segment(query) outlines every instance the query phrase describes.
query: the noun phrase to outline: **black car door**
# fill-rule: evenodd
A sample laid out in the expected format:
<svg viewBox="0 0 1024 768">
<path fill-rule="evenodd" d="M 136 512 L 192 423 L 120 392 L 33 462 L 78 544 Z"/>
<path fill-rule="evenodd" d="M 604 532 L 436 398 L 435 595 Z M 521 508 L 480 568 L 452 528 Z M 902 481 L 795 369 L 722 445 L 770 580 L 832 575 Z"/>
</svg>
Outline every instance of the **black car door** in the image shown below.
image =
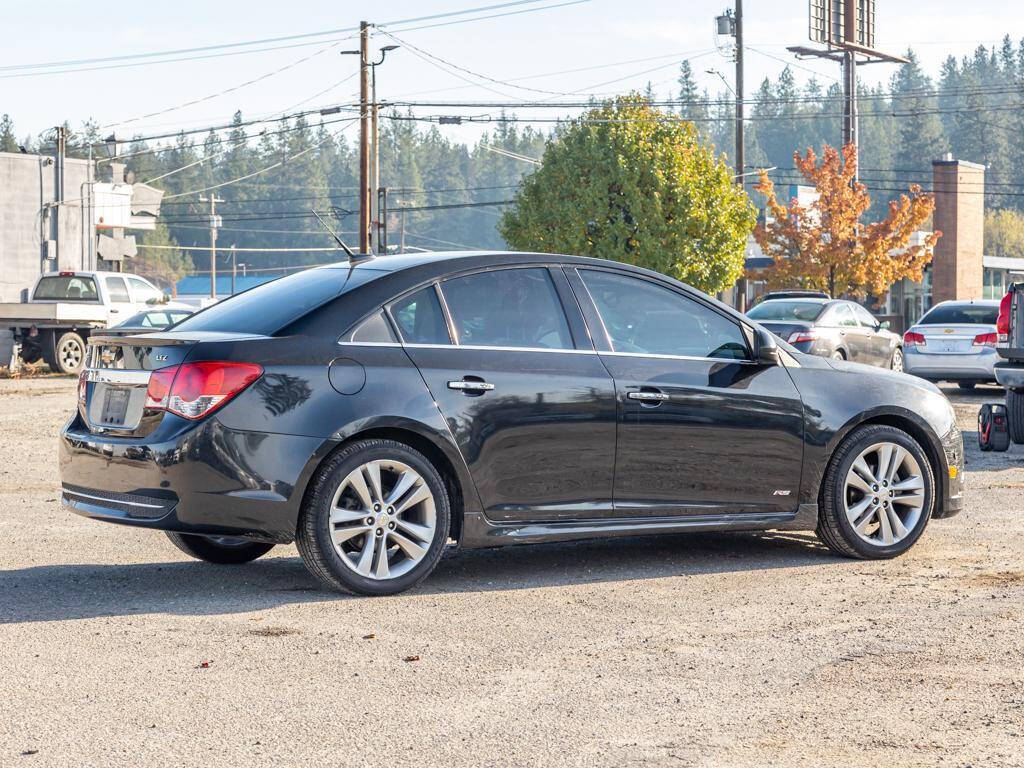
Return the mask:
<svg viewBox="0 0 1024 768">
<path fill-rule="evenodd" d="M 453 277 L 399 299 L 388 307 L 411 358 L 420 370 L 467 463 L 487 515 L 492 521 L 579 519 L 611 514 L 615 452 L 616 410 L 614 383 L 594 350 L 564 275 L 540 266 L 488 270 Z"/>
<path fill-rule="evenodd" d="M 653 279 L 611 270 L 583 268 L 569 273 L 602 359 L 615 380 L 618 403 L 618 432 L 614 498 L 617 515 L 789 514 L 797 509 L 802 466 L 804 413 L 801 398 L 786 368 L 753 362 L 746 333 L 735 320 L 694 296 Z"/>
</svg>

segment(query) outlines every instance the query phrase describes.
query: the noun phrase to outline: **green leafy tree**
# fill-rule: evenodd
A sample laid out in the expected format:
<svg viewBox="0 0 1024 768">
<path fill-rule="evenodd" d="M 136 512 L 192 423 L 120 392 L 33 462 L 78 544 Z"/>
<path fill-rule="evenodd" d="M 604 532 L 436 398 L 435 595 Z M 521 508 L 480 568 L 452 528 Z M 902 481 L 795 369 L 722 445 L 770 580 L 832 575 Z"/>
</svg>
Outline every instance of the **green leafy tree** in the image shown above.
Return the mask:
<svg viewBox="0 0 1024 768">
<path fill-rule="evenodd" d="M 900 115 L 897 134 L 895 138 L 896 152 L 893 160 L 896 168 L 918 170 L 924 173 L 930 171 L 932 161 L 939 158 L 947 151 L 948 143 L 943 133 L 943 128 L 936 111 L 937 103 L 935 97 L 930 95 L 933 88 L 932 81 L 921 68 L 913 51 L 908 49 L 906 56 L 908 63 L 902 65 L 892 79 L 893 111 Z M 876 165 L 869 167 L 885 167 Z"/>
<path fill-rule="evenodd" d="M 989 255 L 1003 257 L 1024 257 L 1024 214 L 1008 209 L 986 211 L 984 222 L 984 252 Z"/>
<path fill-rule="evenodd" d="M 710 146 L 702 144 L 692 123 L 649 107 L 635 94 L 602 104 L 566 128 L 557 139 L 548 144 L 538 170 L 526 178 L 513 208 L 506 212 L 498 228 L 506 239 L 516 249 L 577 254 L 627 262 L 668 274 L 707 292 L 717 292 L 733 284 L 743 271 L 745 245 L 757 214 L 743 190 L 733 182 L 732 171 Z"/>
<path fill-rule="evenodd" d="M 174 246 L 170 248 L 152 248 L 140 247 L 137 255 L 125 268 L 152 281 L 168 293 L 174 295 L 177 281 L 195 270 L 192 258 L 177 248 L 177 244 L 171 236 L 165 224 L 158 222 L 154 230 L 138 234 L 137 238 L 141 245 Z"/>
<path fill-rule="evenodd" d="M 8 114 L 5 113 L 0 120 L 0 151 L 5 152 L 19 152 L 18 143 L 15 136 L 12 122 Z"/>
</svg>

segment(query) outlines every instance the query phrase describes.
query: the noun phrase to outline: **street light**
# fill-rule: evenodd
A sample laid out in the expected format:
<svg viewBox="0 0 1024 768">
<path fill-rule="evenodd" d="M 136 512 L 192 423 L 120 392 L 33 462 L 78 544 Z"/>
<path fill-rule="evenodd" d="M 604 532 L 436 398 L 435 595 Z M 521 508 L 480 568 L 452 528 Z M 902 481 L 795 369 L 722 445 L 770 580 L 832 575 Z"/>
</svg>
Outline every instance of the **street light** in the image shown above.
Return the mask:
<svg viewBox="0 0 1024 768">
<path fill-rule="evenodd" d="M 108 157 L 111 161 L 117 157 L 118 141 L 114 133 L 104 139 L 105 150 Z"/>
</svg>

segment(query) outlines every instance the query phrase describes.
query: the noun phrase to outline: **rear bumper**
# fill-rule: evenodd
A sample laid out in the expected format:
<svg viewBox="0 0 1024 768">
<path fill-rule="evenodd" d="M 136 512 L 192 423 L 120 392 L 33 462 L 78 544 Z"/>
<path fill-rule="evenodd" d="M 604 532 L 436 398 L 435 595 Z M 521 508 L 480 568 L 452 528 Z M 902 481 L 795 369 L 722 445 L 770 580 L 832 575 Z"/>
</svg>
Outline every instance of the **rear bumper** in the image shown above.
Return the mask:
<svg viewBox="0 0 1024 768">
<path fill-rule="evenodd" d="M 1019 390 L 1024 389 L 1024 364 L 1016 363 L 1001 362 L 996 365 L 994 372 L 996 381 L 1001 385 L 1009 389 Z"/>
<path fill-rule="evenodd" d="M 231 535 L 284 543 L 292 541 L 304 487 L 319 457 L 329 449 L 320 438 L 229 430 L 214 418 L 195 425 L 179 419 L 167 420 L 145 440 L 91 434 L 76 415 L 60 433 L 58 453 L 63 506 L 76 514 L 116 523 L 165 530 L 213 535 Z"/>
<path fill-rule="evenodd" d="M 996 381 L 994 367 L 999 358 L 994 349 L 987 348 L 975 354 L 946 355 L 922 353 L 917 351 L 912 347 L 906 347 L 904 351 L 904 372 L 933 381 L 968 381 L 987 382 Z"/>
</svg>

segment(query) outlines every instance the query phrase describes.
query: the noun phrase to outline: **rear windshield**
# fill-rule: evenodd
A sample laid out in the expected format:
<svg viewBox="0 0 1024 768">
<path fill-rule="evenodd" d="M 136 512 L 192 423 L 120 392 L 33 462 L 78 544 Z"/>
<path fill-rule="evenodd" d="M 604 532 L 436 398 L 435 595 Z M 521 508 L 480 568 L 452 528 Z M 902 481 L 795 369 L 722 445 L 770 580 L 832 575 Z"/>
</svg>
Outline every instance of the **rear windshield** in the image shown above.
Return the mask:
<svg viewBox="0 0 1024 768">
<path fill-rule="evenodd" d="M 823 310 L 825 304 L 818 302 L 795 300 L 767 300 L 756 306 L 747 313 L 748 317 L 758 320 L 781 321 L 798 321 L 807 322 L 816 320 Z"/>
<path fill-rule="evenodd" d="M 930 325 L 947 325 L 962 324 L 995 325 L 997 321 L 998 307 L 965 303 L 963 304 L 945 304 L 933 308 L 919 320 L 917 324 Z"/>
<path fill-rule="evenodd" d="M 333 298 L 385 273 L 367 269 L 332 268 L 310 269 L 271 281 L 225 299 L 187 318 L 174 327 L 175 331 L 233 332 L 260 335 L 271 335 Z"/>
<path fill-rule="evenodd" d="M 79 301 L 98 301 L 98 296 L 95 282 L 92 277 L 82 276 L 54 276 L 41 277 L 32 296 L 35 300 Z"/>
</svg>

